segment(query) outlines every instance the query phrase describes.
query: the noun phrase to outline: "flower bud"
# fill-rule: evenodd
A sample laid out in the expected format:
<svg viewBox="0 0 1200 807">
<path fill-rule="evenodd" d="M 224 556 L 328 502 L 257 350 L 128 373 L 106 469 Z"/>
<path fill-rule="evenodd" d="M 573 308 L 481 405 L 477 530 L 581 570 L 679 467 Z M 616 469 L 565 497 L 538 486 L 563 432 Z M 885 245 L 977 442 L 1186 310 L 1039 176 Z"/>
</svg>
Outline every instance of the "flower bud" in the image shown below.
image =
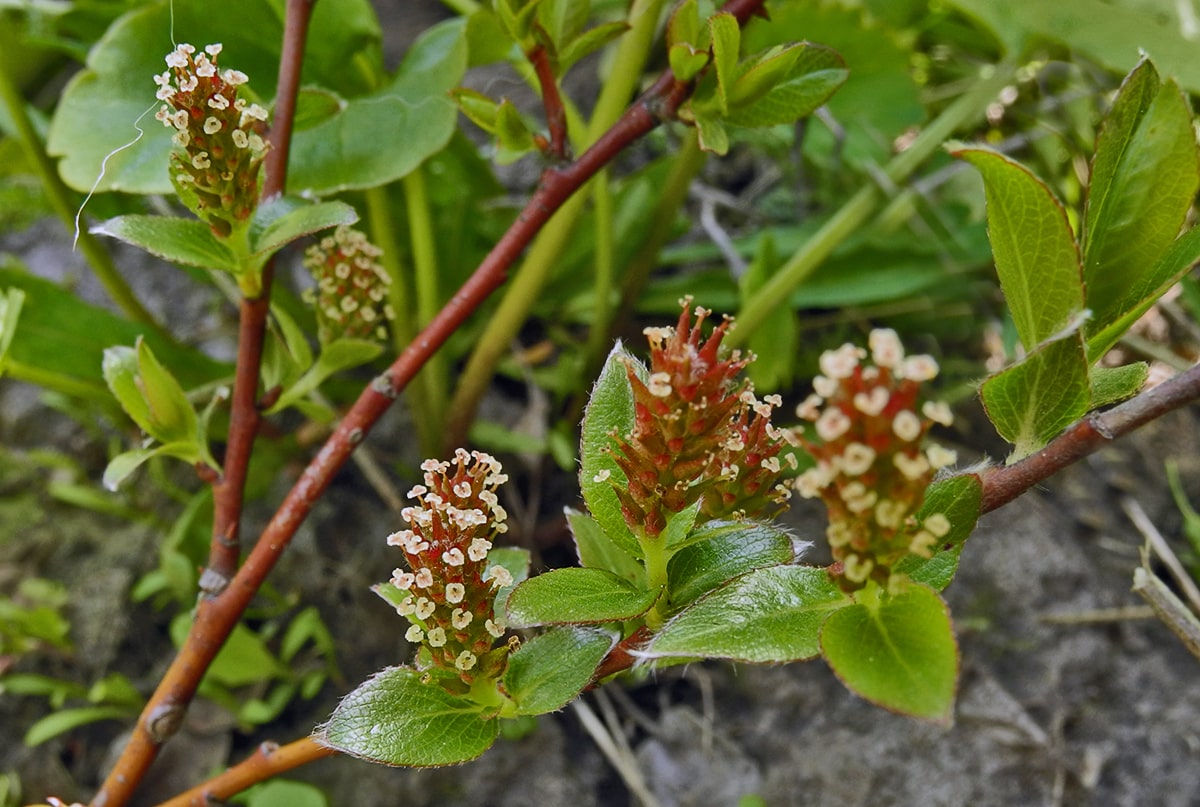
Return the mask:
<svg viewBox="0 0 1200 807">
<path fill-rule="evenodd" d="M 333 235 L 326 236 L 305 251 L 304 264 L 316 282 L 316 286 L 305 291 L 304 299 L 316 308 L 319 342 L 326 344 L 340 337 L 349 337 L 384 342 L 388 335 L 388 328 L 394 317 L 393 309 L 387 301 L 391 277 L 377 259 L 383 253 L 360 232 L 347 226 L 339 226 Z"/>
</svg>

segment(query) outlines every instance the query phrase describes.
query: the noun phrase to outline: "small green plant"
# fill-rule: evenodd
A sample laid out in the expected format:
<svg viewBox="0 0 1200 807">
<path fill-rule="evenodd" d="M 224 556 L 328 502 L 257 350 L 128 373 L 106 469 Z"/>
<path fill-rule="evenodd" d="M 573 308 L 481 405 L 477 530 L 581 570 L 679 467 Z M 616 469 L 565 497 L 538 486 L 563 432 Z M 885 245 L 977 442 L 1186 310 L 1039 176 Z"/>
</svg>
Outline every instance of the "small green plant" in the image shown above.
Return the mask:
<svg viewBox="0 0 1200 807">
<path fill-rule="evenodd" d="M 864 138 L 847 139 L 846 162 L 871 178 L 819 223 L 720 248 L 739 278 L 703 288 L 703 273 L 660 280 L 641 301 L 656 324 L 681 306 L 674 326 L 647 326 L 647 363 L 609 337 L 643 292 L 704 157 L 796 135 L 790 126 L 820 110 L 850 78 L 839 53 L 801 40 L 804 8 L 780 3 L 778 21 L 761 21 L 763 0 L 612 5 L 562 0 L 453 3 L 462 14 L 421 34 L 394 73 L 383 68 L 377 20 L 365 0 L 289 0 L 283 20 L 271 3 L 215 0 L 211 4 L 141 5 L 115 19 L 57 105 L 44 148 L 0 61 L 0 89 L 34 164 L 63 159 L 44 175 L 48 194 L 65 199 L 66 188 L 170 195 L 182 209 L 148 213 L 137 198 L 120 200 L 79 242 L 126 316 L 104 312 L 15 267 L 0 267 L 0 371 L 98 406 L 127 429 L 102 478 L 113 491 L 171 458 L 188 464 L 204 490 L 180 495 L 185 505 L 134 597 L 179 610 L 170 626 L 179 654 L 146 699 L 121 675 L 87 688 L 43 676 L 6 675 L 5 691 L 46 696 L 59 710 L 28 730 L 30 744 L 99 718 L 141 715 L 95 802 L 126 804 L 198 692 L 225 704 L 247 731 L 337 681 L 333 632 L 313 608 L 272 594 L 264 582 L 308 514 L 390 404 L 404 395 L 429 458 L 386 535 L 397 566 L 374 590 L 396 613 L 412 652 L 351 690 L 312 737 L 260 749 L 243 764 L 178 798 L 220 799 L 315 758 L 341 753 L 391 765 L 446 766 L 478 757 L 504 735 L 627 672 L 705 659 L 781 664 L 822 658 L 850 691 L 889 710 L 949 727 L 953 720 L 961 659 L 944 597 L 978 517 L 1137 426 L 1200 397 L 1196 366 L 1145 393 L 1146 366 L 1100 363 L 1129 327 L 1200 260 L 1200 229 L 1184 229 L 1200 180 L 1194 123 L 1185 94 L 1145 59 L 1129 74 L 1101 124 L 1078 222 L 1045 181 L 1005 152 L 956 143 L 947 150 L 982 175 L 991 248 L 1020 357 L 979 385 L 988 417 L 1013 450 L 1005 465 L 956 469 L 957 455 L 932 440 L 954 417 L 928 390 L 941 369 L 932 355 L 907 353 L 896 329 L 870 326 L 832 351 L 803 348 L 792 306 L 798 287 L 814 307 L 875 303 L 947 283 L 937 271 L 841 272 L 799 288 L 841 246 L 859 261 L 888 252 L 880 243 L 855 243 L 856 229 L 924 162 L 958 129 L 983 113 L 1014 74 L 1011 59 L 987 70 L 893 157 Z M 463 448 L 478 401 L 499 366 L 566 411 L 587 380 L 577 451 L 582 506 L 565 512 L 580 564 L 531 575 L 528 552 L 503 545 L 510 523 L 499 494 L 509 477 L 492 454 Z M 184 267 L 237 304 L 240 334 L 232 367 L 179 344 L 141 307 L 92 235 L 109 236 Z M 285 411 L 324 428 L 325 440 L 248 551 L 239 540 L 245 500 L 272 449 L 260 436 L 265 420 Z M 0 639 L 9 655 L 66 645 L 59 600 L 28 591 L 0 607 Z M 520 212 L 494 203 L 486 160 L 455 130 L 457 109 L 485 132 L 495 161 L 542 160 L 541 180 Z M 541 96 L 543 120 L 460 85 L 469 65 L 510 62 Z M 566 356 L 552 374 L 504 357 L 532 315 Z M 564 73 L 600 49 L 610 54 L 598 99 L 585 116 L 561 90 Z M 673 146 L 632 178 L 609 172 L 624 149 L 668 120 Z M 823 535 L 794 535 L 775 521 L 794 496 L 823 503 L 829 521 Z M 303 262 L 314 285 L 297 296 L 275 277 L 281 255 L 310 236 Z M 246 797 L 252 803 L 320 797 L 280 780 Z M 154 91 L 158 123 L 130 144 L 125 129 Z M 570 466 L 574 423 L 566 419 L 544 438 Z M 644 83 L 659 23 L 666 22 L 661 74 Z M 826 567 L 805 562 L 810 539 L 824 537 L 834 560 Z M 805 367 L 817 369 L 791 417 L 790 381 Z M 388 353 L 394 360 L 361 385 L 349 373 Z M 741 313 L 712 324 L 709 294 Z M 212 44 L 164 46 L 168 30 Z M 834 142 L 795 144 L 841 160 Z M 777 259 L 776 236 L 790 238 L 790 258 Z M 889 215 L 916 203 L 896 194 Z M 909 242 L 912 263 L 933 262 Z M 514 275 L 500 302 L 487 299 Z"/>
</svg>

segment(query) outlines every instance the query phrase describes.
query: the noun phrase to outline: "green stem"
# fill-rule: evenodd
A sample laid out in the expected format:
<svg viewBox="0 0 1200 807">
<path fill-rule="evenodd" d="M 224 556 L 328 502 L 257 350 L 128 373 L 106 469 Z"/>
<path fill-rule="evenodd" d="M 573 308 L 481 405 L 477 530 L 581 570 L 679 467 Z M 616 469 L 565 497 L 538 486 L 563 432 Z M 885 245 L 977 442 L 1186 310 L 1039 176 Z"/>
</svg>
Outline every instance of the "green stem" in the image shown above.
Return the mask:
<svg viewBox="0 0 1200 807">
<path fill-rule="evenodd" d="M 21 143 L 42 184 L 53 210 L 68 230 L 74 230 L 76 222 L 71 193 L 57 173 L 28 115 L 23 98 L 0 60 L 0 97 L 15 127 Z M 174 341 L 172 337 L 144 306 L 117 270 L 110 255 L 88 231 L 80 230 L 76 244 L 108 295 L 126 316 L 135 321 L 149 326 L 166 339 Z"/>
<path fill-rule="evenodd" d="M 595 244 L 594 310 L 586 350 L 586 356 L 596 356 L 602 352 L 608 340 L 612 310 L 615 273 L 613 202 L 609 170 L 605 169 L 596 176 L 593 187 Z"/>
<path fill-rule="evenodd" d="M 529 313 L 562 253 L 584 208 L 585 193 L 578 193 L 564 204 L 539 235 L 514 278 L 497 311 L 486 327 L 461 376 L 449 409 L 447 432 L 450 440 L 457 443 L 464 439 L 479 401 L 486 390 L 497 367 Z M 619 118 L 637 87 L 648 57 L 665 0 L 636 0 L 628 15 L 632 28 L 623 36 L 613 63 L 613 72 L 606 80 L 583 139 L 583 146 L 591 145 Z"/>
<path fill-rule="evenodd" d="M 660 590 L 662 594 L 645 617 L 646 626 L 655 631 L 665 623 L 669 606 L 666 595 L 668 584 L 667 566 L 671 554 L 666 550 L 665 541 L 660 537 L 654 538 L 643 538 L 641 541 L 649 590 Z"/>
<path fill-rule="evenodd" d="M 437 255 L 430 203 L 423 168 L 419 166 L 402 179 L 406 208 L 415 279 L 418 327 L 424 328 L 436 315 L 442 306 Z M 444 353 L 438 352 L 433 354 L 417 376 L 417 380 L 421 385 L 421 397 L 427 410 L 418 422 L 422 426 L 421 441 L 425 450 L 437 453 L 440 448 L 444 408 L 448 395 L 448 380 Z"/>
<path fill-rule="evenodd" d="M 392 323 L 392 342 L 395 353 L 399 354 L 409 345 L 419 329 L 416 321 L 418 316 L 400 256 L 401 248 L 395 236 L 395 224 L 386 186 L 377 186 L 366 190 L 367 213 L 371 239 L 382 251 L 381 262 L 393 280 L 388 289 L 388 301 L 396 315 Z M 410 394 L 411 409 L 422 451 L 436 453 L 440 450 L 434 416 L 435 408 L 432 404 L 425 373 L 421 373 L 415 378 Z"/>
<path fill-rule="evenodd" d="M 765 321 L 777 306 L 787 304 L 792 293 L 849 237 L 863 228 L 886 198 L 884 191 L 875 185 L 866 185 L 850 198 L 775 275 L 754 294 L 737 316 L 738 327 L 726 338 L 731 346 L 744 345 L 748 339 Z M 1015 66 L 1011 61 L 985 68 L 972 88 L 943 111 L 914 141 L 909 148 L 891 160 L 882 170 L 887 182 L 897 184 L 903 182 L 924 162 L 961 126 L 979 117 L 1003 87 L 1011 81 Z"/>
</svg>

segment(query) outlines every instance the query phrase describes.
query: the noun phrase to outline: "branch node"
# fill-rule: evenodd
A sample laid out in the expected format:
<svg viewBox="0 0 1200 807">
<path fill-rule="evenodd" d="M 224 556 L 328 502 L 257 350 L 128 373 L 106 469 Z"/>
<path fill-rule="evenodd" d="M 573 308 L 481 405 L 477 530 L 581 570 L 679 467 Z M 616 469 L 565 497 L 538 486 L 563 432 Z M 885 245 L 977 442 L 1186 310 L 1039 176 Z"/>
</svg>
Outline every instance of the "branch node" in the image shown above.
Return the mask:
<svg viewBox="0 0 1200 807">
<path fill-rule="evenodd" d="M 361 428 L 355 427 L 350 430 L 347 435 L 347 440 L 350 445 L 357 445 L 362 442 L 365 436 L 365 431 Z"/>
<path fill-rule="evenodd" d="M 162 745 L 177 732 L 182 724 L 186 711 L 185 706 L 175 703 L 166 703 L 152 709 L 145 719 L 144 728 L 154 745 Z"/>
<path fill-rule="evenodd" d="M 258 750 L 261 756 L 265 758 L 269 758 L 279 751 L 280 747 L 277 741 L 264 741 L 259 746 Z"/>
<path fill-rule="evenodd" d="M 370 385 L 371 390 L 376 393 L 393 400 L 398 399 L 400 394 L 393 384 L 390 376 L 387 372 L 374 378 Z"/>
<path fill-rule="evenodd" d="M 230 581 L 230 577 L 211 568 L 206 568 L 202 573 L 199 582 L 199 587 L 202 597 L 211 598 L 215 597 L 225 590 Z"/>
</svg>

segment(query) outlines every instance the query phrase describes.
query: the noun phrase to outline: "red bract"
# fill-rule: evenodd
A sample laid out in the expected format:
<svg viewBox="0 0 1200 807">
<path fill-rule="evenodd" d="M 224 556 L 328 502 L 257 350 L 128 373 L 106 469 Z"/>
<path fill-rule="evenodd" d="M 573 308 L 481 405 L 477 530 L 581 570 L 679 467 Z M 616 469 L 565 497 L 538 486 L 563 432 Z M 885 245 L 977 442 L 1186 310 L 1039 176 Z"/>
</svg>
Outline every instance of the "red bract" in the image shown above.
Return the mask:
<svg viewBox="0 0 1200 807">
<path fill-rule="evenodd" d="M 651 350 L 649 374 L 644 382 L 634 364 L 626 365 L 635 405 L 635 426 L 629 435 L 614 435 L 617 447 L 611 452 L 628 479 L 628 488 L 614 486 L 627 523 L 638 534 L 653 536 L 660 534 L 670 516 L 701 500 L 702 518 L 766 517 L 781 509 L 790 492 L 780 482 L 782 470 L 778 456 L 788 436 L 770 424 L 771 411 L 782 403 L 777 395 L 758 400 L 749 382 L 739 376 L 751 358 L 734 351 L 722 359 L 718 349 L 733 320 L 726 318 L 704 339 L 702 325 L 711 312 L 697 306 L 693 323 L 689 299 L 682 302 L 682 311 L 676 328 L 646 328 Z"/>
</svg>

